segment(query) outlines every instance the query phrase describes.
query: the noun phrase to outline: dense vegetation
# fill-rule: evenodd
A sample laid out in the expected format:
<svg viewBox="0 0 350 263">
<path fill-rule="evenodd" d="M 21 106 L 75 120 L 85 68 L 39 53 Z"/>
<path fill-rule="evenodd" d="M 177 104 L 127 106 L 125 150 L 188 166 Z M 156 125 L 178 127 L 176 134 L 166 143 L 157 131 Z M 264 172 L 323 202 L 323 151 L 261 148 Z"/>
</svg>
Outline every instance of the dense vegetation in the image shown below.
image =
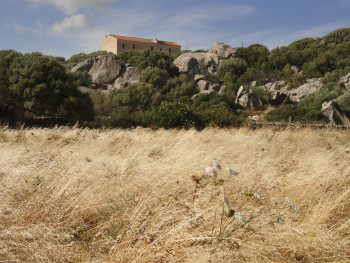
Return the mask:
<svg viewBox="0 0 350 263">
<path fill-rule="evenodd" d="M 203 127 L 213 125 L 221 127 L 241 124 L 247 115 L 239 106 L 234 103 L 237 90 L 242 85 L 248 85 L 255 80 L 259 86 L 269 81 L 286 80 L 291 88 L 301 85 L 309 78 L 322 77 L 326 86 L 307 97 L 298 106 L 286 105 L 265 115 L 268 120 L 318 121 L 322 119 L 320 111 L 321 104 L 326 100 L 336 100 L 346 114 L 350 116 L 350 92 L 339 87 L 337 83 L 341 77 L 350 72 L 350 28 L 343 28 L 335 31 L 319 39 L 307 38 L 296 41 L 289 45 L 270 50 L 265 46 L 258 44 L 237 48 L 239 58 L 229 59 L 223 62 L 218 69 L 218 74 L 208 76 L 211 81 L 226 85 L 225 94 L 200 94 L 196 100 L 190 100 L 198 92 L 196 83 L 180 73 L 172 61 L 182 53 L 174 54 L 144 51 L 127 51 L 118 56 L 119 59 L 138 67 L 141 75 L 138 83 L 130 84 L 125 88 L 107 93 L 97 90 L 90 95 L 84 95 L 78 91 L 77 86 L 93 86 L 88 72 L 70 72 L 71 68 L 84 59 L 107 53 L 101 51 L 88 54 L 77 54 L 68 59 L 57 57 L 46 56 L 40 53 L 22 54 L 12 50 L 0 50 L 0 118 L 17 122 L 29 117 L 46 117 L 63 119 L 70 122 L 85 121 L 91 125 L 119 127 L 143 126 L 172 128 L 177 127 Z M 264 90 L 257 87 L 253 90 L 265 103 L 270 95 Z"/>
</svg>

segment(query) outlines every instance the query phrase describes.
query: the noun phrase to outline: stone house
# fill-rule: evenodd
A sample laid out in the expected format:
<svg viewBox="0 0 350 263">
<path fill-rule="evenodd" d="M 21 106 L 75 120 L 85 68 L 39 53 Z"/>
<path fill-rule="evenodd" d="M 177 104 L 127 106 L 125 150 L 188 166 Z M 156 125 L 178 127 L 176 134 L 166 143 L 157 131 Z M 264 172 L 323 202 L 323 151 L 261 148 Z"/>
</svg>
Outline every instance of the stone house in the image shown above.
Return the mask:
<svg viewBox="0 0 350 263">
<path fill-rule="evenodd" d="M 115 54 L 119 54 L 126 50 L 144 50 L 157 51 L 175 53 L 181 51 L 181 45 L 172 42 L 148 39 L 139 38 L 123 36 L 115 35 L 107 35 L 105 39 L 102 42 L 102 50 L 114 53 Z"/>
</svg>

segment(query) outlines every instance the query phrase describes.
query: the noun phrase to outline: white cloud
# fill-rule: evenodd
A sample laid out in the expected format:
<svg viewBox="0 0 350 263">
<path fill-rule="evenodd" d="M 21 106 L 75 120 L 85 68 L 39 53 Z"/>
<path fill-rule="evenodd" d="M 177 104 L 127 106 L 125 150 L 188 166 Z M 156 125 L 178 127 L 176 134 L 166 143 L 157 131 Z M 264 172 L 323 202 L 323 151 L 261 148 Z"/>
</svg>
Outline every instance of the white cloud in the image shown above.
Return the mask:
<svg viewBox="0 0 350 263">
<path fill-rule="evenodd" d="M 73 14 L 77 12 L 82 8 L 91 8 L 101 10 L 106 10 L 116 1 L 114 0 L 27 0 L 25 1 L 31 2 L 35 4 L 51 4 L 55 6 L 57 8 L 69 14 Z"/>
<path fill-rule="evenodd" d="M 173 14 L 170 17 L 171 22 L 175 23 L 179 25 L 188 26 L 198 26 L 212 23 L 213 21 L 234 20 L 238 20 L 254 14 L 256 10 L 254 7 L 246 5 L 222 4 L 218 3 L 216 4 L 208 4 L 180 11 Z"/>
<path fill-rule="evenodd" d="M 11 25 L 12 29 L 13 27 L 14 32 L 21 34 L 26 33 L 39 34 L 40 32 L 37 28 L 33 28 L 24 26 L 15 22 L 14 21 Z"/>
<path fill-rule="evenodd" d="M 87 18 L 85 15 L 81 14 L 77 14 L 69 17 L 64 18 L 63 21 L 53 24 L 52 29 L 52 31 L 59 33 L 70 29 L 73 28 L 89 28 L 94 26 L 94 23 L 88 19 Z"/>
</svg>

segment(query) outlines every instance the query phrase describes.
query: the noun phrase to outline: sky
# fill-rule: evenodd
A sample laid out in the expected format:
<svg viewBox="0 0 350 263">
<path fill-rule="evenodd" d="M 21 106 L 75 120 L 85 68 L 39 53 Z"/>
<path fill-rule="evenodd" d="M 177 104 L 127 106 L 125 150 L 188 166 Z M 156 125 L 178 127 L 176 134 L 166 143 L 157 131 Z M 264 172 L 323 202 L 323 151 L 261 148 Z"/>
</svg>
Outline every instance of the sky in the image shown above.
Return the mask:
<svg viewBox="0 0 350 263">
<path fill-rule="evenodd" d="M 287 45 L 299 39 L 307 37 L 321 37 L 339 28 L 350 27 L 350 0 L 210 0 L 70 0 L 0 0 L 0 49 L 13 49 L 22 53 L 26 53 L 39 51 L 44 54 L 68 58 L 74 54 L 91 52 L 101 50 L 102 40 L 109 34 L 128 36 L 169 41 L 182 45 L 182 49 L 210 49 L 214 42 L 223 42 L 233 47 L 246 46 L 257 43 L 267 46 L 270 50 L 276 47 Z"/>
</svg>

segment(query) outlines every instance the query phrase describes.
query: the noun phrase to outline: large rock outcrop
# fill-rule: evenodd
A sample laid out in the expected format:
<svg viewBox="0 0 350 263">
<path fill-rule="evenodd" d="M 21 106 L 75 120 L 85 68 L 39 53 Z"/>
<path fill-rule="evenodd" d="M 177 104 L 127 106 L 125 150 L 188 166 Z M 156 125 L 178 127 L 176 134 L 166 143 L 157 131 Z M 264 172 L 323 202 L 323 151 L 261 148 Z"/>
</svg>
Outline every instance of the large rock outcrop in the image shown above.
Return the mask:
<svg viewBox="0 0 350 263">
<path fill-rule="evenodd" d="M 192 80 L 197 75 L 203 75 L 216 74 L 218 68 L 221 62 L 221 59 L 218 55 L 209 53 L 204 53 L 190 52 L 181 55 L 175 59 L 174 64 L 176 66 L 179 68 L 179 72 L 188 75 Z"/>
<path fill-rule="evenodd" d="M 308 79 L 306 83 L 294 89 L 288 91 L 289 96 L 289 100 L 294 103 L 298 103 L 307 95 L 315 92 L 323 86 L 323 84 L 320 78 L 311 78 L 313 79 Z"/>
<path fill-rule="evenodd" d="M 106 84 L 113 83 L 114 80 L 119 76 L 121 71 L 124 66 L 125 63 L 116 59 L 116 57 L 112 56 L 97 56 L 95 62 L 89 71 L 92 81 L 92 83 L 101 84 Z"/>
<path fill-rule="evenodd" d="M 311 78 L 313 79 L 308 79 L 306 83 L 296 88 L 291 89 L 287 82 L 283 80 L 273 82 L 269 82 L 264 85 L 259 87 L 266 90 L 270 94 L 269 98 L 268 103 L 274 106 L 278 106 L 285 103 L 298 103 L 307 95 L 315 92 L 323 86 L 323 84 L 320 78 Z"/>
<path fill-rule="evenodd" d="M 326 121 L 332 124 L 343 125 L 349 124 L 349 120 L 343 112 L 339 106 L 335 101 L 331 101 L 329 102 L 325 102 L 322 104 L 322 108 L 321 111 L 325 117 Z"/>
<path fill-rule="evenodd" d="M 258 96 L 250 89 L 246 86 L 241 86 L 238 91 L 236 96 L 236 100 L 235 103 L 239 104 L 244 107 L 248 109 L 256 109 L 259 105 L 260 107 L 261 103 Z"/>
<path fill-rule="evenodd" d="M 220 42 L 216 42 L 212 45 L 214 46 L 207 52 L 210 53 L 215 54 L 219 56 L 219 57 L 228 58 L 233 58 L 237 57 L 237 50 L 231 47 L 230 46 Z"/>
<path fill-rule="evenodd" d="M 117 60 L 116 56 L 112 55 L 101 55 L 94 58 L 89 58 L 81 62 L 77 65 L 71 70 L 72 72 L 81 71 L 87 71 L 91 77 L 93 85 L 95 84 L 108 87 L 108 89 L 116 89 L 121 88 L 126 86 L 130 83 L 136 83 L 139 79 L 139 73 L 136 67 L 126 64 L 122 61 Z"/>
<path fill-rule="evenodd" d="M 123 69 L 119 77 L 114 81 L 113 85 L 113 89 L 119 89 L 125 87 L 129 84 L 135 83 L 139 81 L 139 79 L 140 75 L 138 70 L 137 67 L 126 65 Z"/>
</svg>

